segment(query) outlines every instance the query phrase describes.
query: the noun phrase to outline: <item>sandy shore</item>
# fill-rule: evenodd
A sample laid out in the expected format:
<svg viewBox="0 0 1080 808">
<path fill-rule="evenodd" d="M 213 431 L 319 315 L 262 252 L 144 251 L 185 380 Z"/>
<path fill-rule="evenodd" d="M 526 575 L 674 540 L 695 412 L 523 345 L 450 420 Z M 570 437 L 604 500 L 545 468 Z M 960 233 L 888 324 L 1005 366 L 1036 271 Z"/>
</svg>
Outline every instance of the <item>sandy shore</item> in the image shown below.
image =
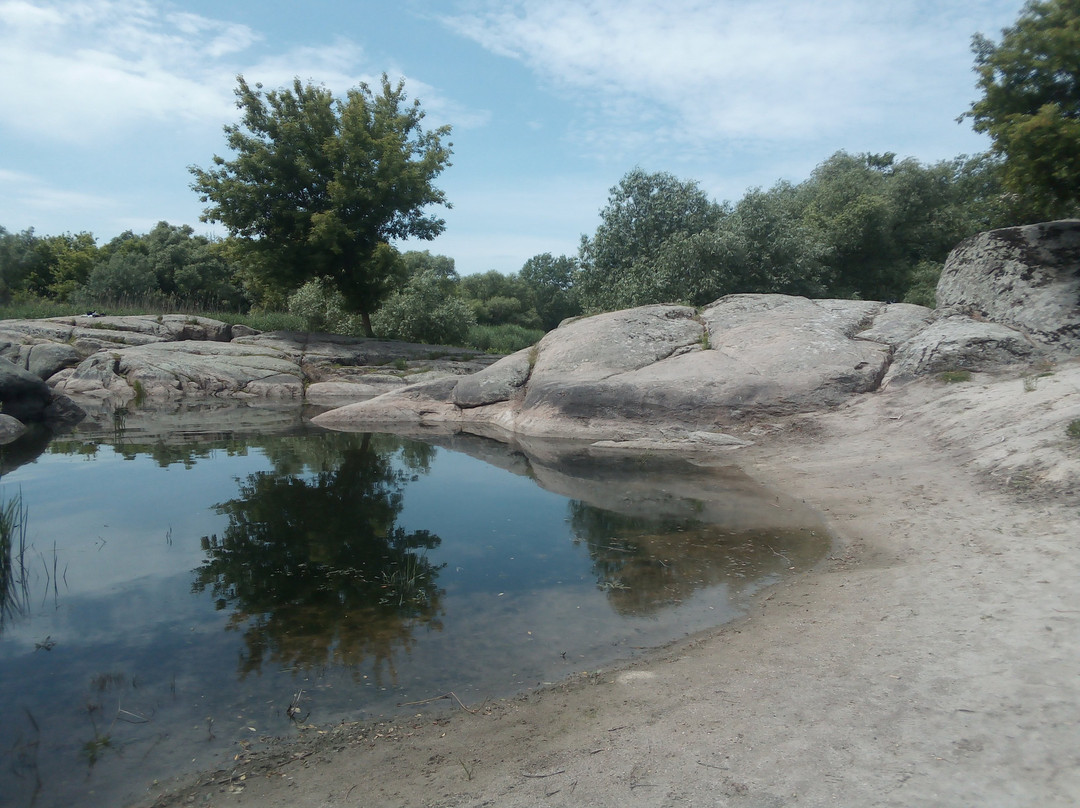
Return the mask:
<svg viewBox="0 0 1080 808">
<path fill-rule="evenodd" d="M 838 411 L 747 428 L 756 445 L 719 458 L 823 510 L 839 537 L 830 559 L 763 594 L 746 620 L 700 635 L 621 668 L 595 672 L 520 698 L 464 708 L 445 700 L 393 725 L 339 727 L 238 761 L 236 768 L 148 794 L 145 805 L 282 806 L 826 806 L 1074 806 L 1080 803 L 1080 509 L 1080 441 L 1065 435 L 1066 424 L 1080 417 L 1080 363 L 1038 378 L 1031 370 L 950 385 L 930 380 L 871 395 Z"/>
</svg>

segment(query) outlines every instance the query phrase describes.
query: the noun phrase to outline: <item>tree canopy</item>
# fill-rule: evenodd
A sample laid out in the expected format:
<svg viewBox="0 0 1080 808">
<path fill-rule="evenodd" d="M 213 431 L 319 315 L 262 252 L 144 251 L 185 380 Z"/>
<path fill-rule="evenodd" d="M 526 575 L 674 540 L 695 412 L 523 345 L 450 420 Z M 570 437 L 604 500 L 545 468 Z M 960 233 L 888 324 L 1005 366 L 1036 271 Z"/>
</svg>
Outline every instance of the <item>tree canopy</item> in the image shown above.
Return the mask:
<svg viewBox="0 0 1080 808">
<path fill-rule="evenodd" d="M 1003 30 L 1000 42 L 996 43 L 981 34 L 975 34 L 972 45 L 981 96 L 964 116 L 972 118 L 975 131 L 989 134 L 994 152 L 1004 158 L 1003 181 L 1009 190 L 1028 201 L 1032 214 L 1044 218 L 1076 214 L 1080 205 L 1080 0 L 1029 0 L 1014 25 Z"/>
<path fill-rule="evenodd" d="M 840 151 L 818 165 L 808 179 L 797 185 L 781 181 L 768 190 L 750 189 L 735 205 L 711 203 L 694 183 L 682 183 L 667 175 L 644 175 L 636 168 L 613 190 L 595 237 L 582 239 L 581 262 L 574 287 L 584 308 L 602 310 L 651 303 L 683 303 L 700 306 L 731 293 L 771 293 L 884 300 L 904 300 L 933 305 L 933 287 L 947 254 L 960 240 L 977 232 L 1011 223 L 998 179 L 998 162 L 985 158 L 963 158 L 926 165 L 912 159 L 897 160 L 895 154 L 851 154 Z"/>
<path fill-rule="evenodd" d="M 716 221 L 721 211 L 693 181 L 683 181 L 666 172 L 650 173 L 637 167 L 626 174 L 610 192 L 608 204 L 600 213 L 601 223 L 592 238 L 583 237 L 579 251 L 581 266 L 578 282 L 583 302 L 594 308 L 612 309 L 654 301 L 648 287 L 653 262 L 667 241 L 676 234 L 689 235 L 703 231 Z"/>
<path fill-rule="evenodd" d="M 444 221 L 426 212 L 429 205 L 450 205 L 433 181 L 449 163 L 452 144 L 443 142 L 450 132 L 448 125 L 425 132 L 419 102 L 407 103 L 403 81 L 393 86 L 384 74 L 378 95 L 363 83 L 336 101 L 328 89 L 295 80 L 293 88 L 267 91 L 238 77 L 237 106 L 242 112 L 241 123 L 224 127 L 233 159 L 215 156 L 210 170 L 192 166 L 193 188 L 208 203 L 203 220 L 222 222 L 240 242 L 262 280 L 288 291 L 313 278 L 330 278 L 352 308 L 362 315 L 366 330 L 371 334 L 369 315 L 402 279 L 394 262 L 386 260 L 389 241 L 410 237 L 432 239 L 444 230 Z"/>
</svg>

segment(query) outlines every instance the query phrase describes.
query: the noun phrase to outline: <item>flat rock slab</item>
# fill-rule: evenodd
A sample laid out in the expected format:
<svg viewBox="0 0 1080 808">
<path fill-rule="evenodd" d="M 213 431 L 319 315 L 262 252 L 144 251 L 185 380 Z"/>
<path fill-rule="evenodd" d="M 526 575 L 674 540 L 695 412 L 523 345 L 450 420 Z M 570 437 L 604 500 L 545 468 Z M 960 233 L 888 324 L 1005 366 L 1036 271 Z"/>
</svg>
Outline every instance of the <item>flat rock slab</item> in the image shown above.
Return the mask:
<svg viewBox="0 0 1080 808">
<path fill-rule="evenodd" d="M 68 377 L 55 386 L 58 391 L 72 396 L 111 397 L 127 400 L 143 396 L 157 399 L 195 396 L 247 398 L 262 397 L 281 399 L 301 399 L 304 392 L 304 380 L 298 364 L 278 351 L 234 343 L 168 342 L 100 352 L 84 362 Z"/>
</svg>

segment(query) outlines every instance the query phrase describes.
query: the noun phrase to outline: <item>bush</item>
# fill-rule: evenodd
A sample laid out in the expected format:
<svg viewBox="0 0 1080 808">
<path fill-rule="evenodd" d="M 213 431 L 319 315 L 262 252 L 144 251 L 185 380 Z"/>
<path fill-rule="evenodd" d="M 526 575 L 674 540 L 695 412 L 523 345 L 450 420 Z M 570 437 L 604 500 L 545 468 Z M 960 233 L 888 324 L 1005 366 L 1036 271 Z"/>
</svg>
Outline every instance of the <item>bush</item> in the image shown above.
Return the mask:
<svg viewBox="0 0 1080 808">
<path fill-rule="evenodd" d="M 920 261 L 912 270 L 909 277 L 909 285 L 902 302 L 920 305 L 932 308 L 936 308 L 936 289 L 943 268 L 942 264 L 930 261 Z"/>
<path fill-rule="evenodd" d="M 353 335 L 364 335 L 361 318 L 347 312 L 344 298 L 328 279 L 319 278 L 309 281 L 288 297 L 287 308 L 289 313 L 298 316 L 303 320 L 305 330 Z"/>
<path fill-rule="evenodd" d="M 469 331 L 476 323 L 475 315 L 465 301 L 453 295 L 452 286 L 447 280 L 430 271 L 424 271 L 410 279 L 406 289 L 392 294 L 372 317 L 373 330 L 381 337 L 411 342 L 464 346 Z"/>
</svg>

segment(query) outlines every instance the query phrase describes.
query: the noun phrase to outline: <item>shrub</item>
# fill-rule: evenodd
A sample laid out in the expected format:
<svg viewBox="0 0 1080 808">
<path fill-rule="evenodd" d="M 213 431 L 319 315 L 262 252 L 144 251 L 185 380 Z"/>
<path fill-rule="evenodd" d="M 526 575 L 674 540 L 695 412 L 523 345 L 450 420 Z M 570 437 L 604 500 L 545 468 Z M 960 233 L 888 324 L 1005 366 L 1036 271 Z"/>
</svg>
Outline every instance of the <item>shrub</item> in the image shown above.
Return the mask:
<svg viewBox="0 0 1080 808">
<path fill-rule="evenodd" d="M 404 290 L 393 293 L 372 317 L 373 330 L 380 336 L 391 339 L 431 344 L 464 345 L 469 331 L 477 322 L 468 303 L 454 295 L 445 280 L 432 272 L 424 271 L 412 278 Z"/>
<path fill-rule="evenodd" d="M 359 317 L 347 312 L 344 298 L 328 279 L 318 278 L 307 282 L 288 297 L 287 306 L 289 313 L 302 318 L 305 330 L 342 334 L 363 335 L 362 323 Z"/>
</svg>

